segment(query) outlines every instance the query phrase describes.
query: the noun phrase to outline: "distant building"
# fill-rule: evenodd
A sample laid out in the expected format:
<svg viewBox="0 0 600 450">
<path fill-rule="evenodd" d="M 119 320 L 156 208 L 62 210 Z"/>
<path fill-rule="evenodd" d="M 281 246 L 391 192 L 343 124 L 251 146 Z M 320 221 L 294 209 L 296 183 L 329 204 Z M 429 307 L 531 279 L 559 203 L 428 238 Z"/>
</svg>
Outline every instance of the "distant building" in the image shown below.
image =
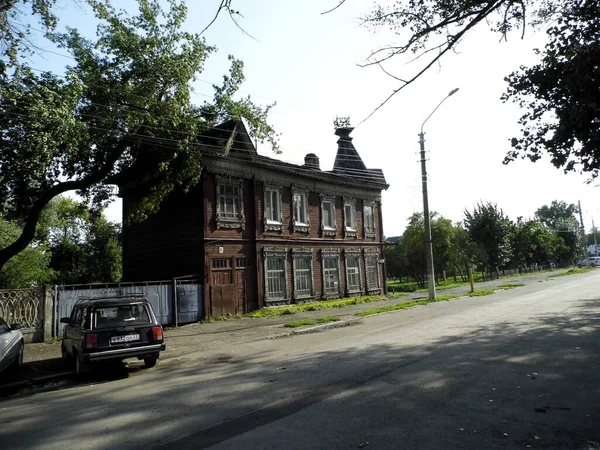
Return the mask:
<svg viewBox="0 0 600 450">
<path fill-rule="evenodd" d="M 367 169 L 352 142 L 350 126 L 336 128 L 338 146 L 333 171 L 321 170 L 318 157 L 313 152 L 306 155 L 304 165 L 296 165 L 259 155 L 242 121 L 229 121 L 201 136 L 203 169 L 200 183 L 188 192 L 173 193 L 163 204 L 157 214 L 140 223 L 123 224 L 123 280 L 130 281 L 165 279 L 193 275 L 203 280 L 204 317 L 247 312 L 264 306 L 286 304 L 385 292 L 384 243 L 382 224 L 381 193 L 388 185 L 380 169 Z M 123 198 L 123 212 L 125 217 L 141 194 L 135 190 L 121 185 L 120 194 Z"/>
</svg>

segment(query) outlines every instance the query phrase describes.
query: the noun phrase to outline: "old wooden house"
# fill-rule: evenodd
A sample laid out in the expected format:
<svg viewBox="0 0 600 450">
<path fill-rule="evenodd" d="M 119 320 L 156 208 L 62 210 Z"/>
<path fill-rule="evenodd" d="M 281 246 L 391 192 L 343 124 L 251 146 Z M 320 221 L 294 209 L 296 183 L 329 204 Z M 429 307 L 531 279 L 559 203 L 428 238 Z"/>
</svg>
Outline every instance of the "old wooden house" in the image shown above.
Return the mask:
<svg viewBox="0 0 600 450">
<path fill-rule="evenodd" d="M 338 145 L 334 168 L 329 171 L 321 170 L 316 154 L 306 154 L 304 165 L 291 164 L 258 154 L 243 121 L 229 121 L 201 136 L 203 169 L 200 183 L 191 191 L 171 195 L 163 204 L 159 212 L 143 222 L 126 225 L 123 231 L 123 276 L 126 281 L 169 279 L 186 276 L 198 276 L 203 282 L 205 317 L 246 312 L 268 305 L 278 305 L 385 292 L 381 192 L 388 187 L 381 169 L 367 169 L 352 142 L 350 127 L 337 128 Z M 126 191 L 121 191 L 125 216 L 133 200 Z"/>
</svg>

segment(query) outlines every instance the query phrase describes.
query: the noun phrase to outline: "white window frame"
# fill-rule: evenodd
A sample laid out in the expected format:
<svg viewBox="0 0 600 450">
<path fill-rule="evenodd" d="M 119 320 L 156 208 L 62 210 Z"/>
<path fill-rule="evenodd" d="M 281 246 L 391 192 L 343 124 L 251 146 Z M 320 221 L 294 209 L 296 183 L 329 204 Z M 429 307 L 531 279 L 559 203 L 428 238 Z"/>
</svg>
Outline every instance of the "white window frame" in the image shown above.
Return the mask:
<svg viewBox="0 0 600 450">
<path fill-rule="evenodd" d="M 354 200 L 350 200 L 344 199 L 344 228 L 347 236 L 356 236 L 356 228 L 357 230 L 356 221 L 356 203 Z M 349 221 L 351 226 L 347 226 Z"/>
<path fill-rule="evenodd" d="M 381 278 L 380 274 L 379 253 L 373 253 L 365 252 L 364 258 L 365 260 L 365 275 L 367 286 L 367 290 L 371 292 L 374 291 L 381 291 Z M 374 274 L 376 278 L 371 279 L 373 268 L 374 270 Z M 376 280 L 375 285 L 371 282 Z"/>
<path fill-rule="evenodd" d="M 265 249 L 263 252 L 264 287 L 265 302 L 272 302 L 285 301 L 289 300 L 288 290 L 287 259 L 287 249 Z M 269 260 L 278 260 L 281 264 L 282 268 L 273 269 L 269 269 Z M 276 292 L 268 288 L 276 282 L 280 283 L 284 286 L 279 286 L 279 290 Z M 278 273 L 278 277 L 274 275 Z"/>
<path fill-rule="evenodd" d="M 336 236 L 337 232 L 336 215 L 336 204 L 335 197 L 327 197 L 321 196 L 321 222 L 322 232 L 324 236 Z M 331 223 L 326 225 L 326 210 L 325 205 L 327 204 L 331 205 Z"/>
<path fill-rule="evenodd" d="M 357 293 L 362 293 L 362 284 L 361 263 L 360 252 L 345 252 L 346 280 L 346 290 L 348 294 Z M 349 266 L 349 260 L 356 261 L 357 266 Z M 358 285 L 350 283 L 352 277 L 353 281 L 356 277 L 358 281 Z"/>
<path fill-rule="evenodd" d="M 322 296 L 328 298 L 339 297 L 341 293 L 340 270 L 340 257 L 339 253 L 332 253 L 322 252 L 321 256 L 323 277 Z M 328 281 L 333 274 L 335 279 L 333 283 L 335 289 L 328 289 L 329 281 Z M 326 265 L 326 260 L 334 261 L 333 267 L 327 268 Z"/>
<path fill-rule="evenodd" d="M 270 186 L 266 186 L 264 192 L 264 220 L 265 230 L 278 231 L 282 230 L 283 217 L 282 219 L 281 198 L 281 192 L 280 188 Z M 268 215 L 268 205 L 271 204 L 274 196 L 276 200 L 276 210 L 274 214 Z"/>
<path fill-rule="evenodd" d="M 294 232 L 300 231 L 301 232 L 309 232 L 310 225 L 309 221 L 308 200 L 308 193 L 306 190 L 296 189 L 292 188 L 292 207 L 294 226 Z M 302 204 L 300 205 L 297 204 L 297 198 L 302 198 Z"/>
<path fill-rule="evenodd" d="M 363 225 L 364 233 L 365 237 L 375 237 L 376 230 L 375 227 L 375 212 L 376 210 L 374 202 L 364 202 L 363 207 Z M 367 221 L 367 215 L 366 213 L 368 207 L 371 211 L 371 222 L 370 225 Z"/>
<path fill-rule="evenodd" d="M 216 216 L 217 228 L 238 228 L 245 229 L 244 201 L 243 194 L 243 179 L 233 179 L 220 177 L 216 177 Z M 228 198 L 232 198 L 234 209 L 238 209 L 233 214 L 229 214 L 222 210 L 221 205 L 223 197 L 226 203 Z M 222 194 L 221 191 L 228 187 L 237 188 L 237 195 Z"/>
<path fill-rule="evenodd" d="M 301 250 L 299 251 L 293 251 L 293 266 L 294 288 L 294 294 L 293 292 L 294 299 L 299 299 L 314 298 L 314 281 L 313 260 L 312 251 Z M 303 283 L 301 289 L 299 283 Z M 307 262 L 308 267 L 305 266 Z"/>
</svg>

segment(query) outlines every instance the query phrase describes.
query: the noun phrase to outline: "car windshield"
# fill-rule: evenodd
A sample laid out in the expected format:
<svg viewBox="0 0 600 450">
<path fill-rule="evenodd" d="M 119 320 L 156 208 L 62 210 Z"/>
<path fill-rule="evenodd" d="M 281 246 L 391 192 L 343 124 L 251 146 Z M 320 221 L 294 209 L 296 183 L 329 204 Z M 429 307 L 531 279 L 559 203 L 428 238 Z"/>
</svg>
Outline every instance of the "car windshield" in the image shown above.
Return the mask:
<svg viewBox="0 0 600 450">
<path fill-rule="evenodd" d="M 98 307 L 95 310 L 95 322 L 97 328 L 105 328 L 117 325 L 134 325 L 150 323 L 150 319 L 146 305 L 140 304 L 133 304 L 131 305 L 121 305 Z"/>
</svg>

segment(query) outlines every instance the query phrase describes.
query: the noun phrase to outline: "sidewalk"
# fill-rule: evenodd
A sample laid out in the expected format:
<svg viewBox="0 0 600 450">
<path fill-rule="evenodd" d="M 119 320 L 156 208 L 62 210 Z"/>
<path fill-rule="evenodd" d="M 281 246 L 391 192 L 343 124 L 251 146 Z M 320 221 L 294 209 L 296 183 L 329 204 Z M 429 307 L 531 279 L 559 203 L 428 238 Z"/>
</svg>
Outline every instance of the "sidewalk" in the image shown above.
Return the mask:
<svg viewBox="0 0 600 450">
<path fill-rule="evenodd" d="M 231 344 L 238 344 L 288 336 L 305 332 L 315 326 L 288 328 L 283 326 L 286 322 L 332 316 L 340 317 L 341 321 L 328 323 L 317 327 L 328 328 L 348 325 L 358 320 L 356 313 L 364 310 L 427 298 L 427 292 L 416 292 L 404 297 L 397 297 L 370 303 L 359 304 L 346 307 L 305 312 L 273 318 L 249 318 L 233 319 L 208 323 L 195 323 L 175 328 L 166 327 L 165 332 L 166 351 L 161 354 L 159 364 L 166 363 L 172 359 L 180 359 L 190 354 L 211 350 Z M 63 376 L 71 370 L 61 362 L 60 339 L 49 342 L 29 344 L 25 347 L 24 366 L 19 373 L 2 374 L 0 385 L 36 382 L 41 379 Z M 475 290 L 493 289 L 503 284 L 512 283 L 532 284 L 551 278 L 553 274 L 567 271 L 567 268 L 551 272 L 544 272 L 512 277 L 475 284 Z M 467 295 L 471 288 L 467 285 L 450 289 L 438 290 L 438 295 Z"/>
</svg>

